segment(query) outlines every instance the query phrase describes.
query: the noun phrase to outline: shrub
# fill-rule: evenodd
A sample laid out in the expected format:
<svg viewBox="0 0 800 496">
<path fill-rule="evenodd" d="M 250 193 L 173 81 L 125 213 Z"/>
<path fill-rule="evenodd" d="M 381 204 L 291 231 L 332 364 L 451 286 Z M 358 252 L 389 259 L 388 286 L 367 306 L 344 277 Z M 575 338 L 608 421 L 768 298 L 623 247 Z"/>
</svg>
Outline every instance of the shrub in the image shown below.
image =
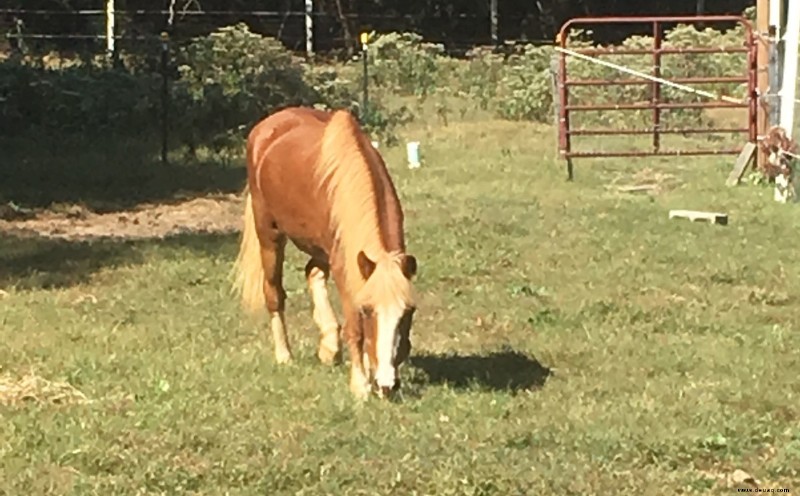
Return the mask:
<svg viewBox="0 0 800 496">
<path fill-rule="evenodd" d="M 400 33 L 392 32 L 376 36 L 372 33 L 374 39 L 369 46 L 369 58 L 368 67 L 371 83 L 383 88 L 388 88 L 396 91 L 401 94 L 418 96 L 424 98 L 433 92 L 439 84 L 448 60 L 444 55 L 444 48 L 441 44 L 424 43 L 421 36 L 415 33 Z"/>
<path fill-rule="evenodd" d="M 360 82 L 353 77 L 358 73 L 350 67 L 310 67 L 303 61 L 295 57 L 277 40 L 250 32 L 244 23 L 222 28 L 206 37 L 199 37 L 180 50 L 178 55 L 180 77 L 176 84 L 176 99 L 180 108 L 184 108 L 185 123 L 181 135 L 191 149 L 203 142 L 220 149 L 239 140 L 246 129 L 265 116 L 281 107 L 293 105 L 313 105 L 324 108 L 346 108 L 359 115 L 366 130 L 386 141 L 392 141 L 394 127 L 408 119 L 403 109 L 391 111 L 382 107 L 379 101 L 371 101 L 371 109 L 362 109 L 359 100 Z"/>
<path fill-rule="evenodd" d="M 5 136 L 20 135 L 32 130 L 65 134 L 101 135 L 127 133 L 132 129 L 143 130 L 157 120 L 156 110 L 158 103 L 158 77 L 153 75 L 133 75 L 126 71 L 85 65 L 70 65 L 60 69 L 52 69 L 11 61 L 0 64 L 0 115 L 0 132 Z"/>
<path fill-rule="evenodd" d="M 556 54 L 551 48 L 527 45 L 515 48 L 506 58 L 489 50 L 474 50 L 464 64 L 457 83 L 466 95 L 477 100 L 483 108 L 493 108 L 501 118 L 547 122 L 551 119 L 553 102 L 551 62 Z M 662 76 L 669 79 L 704 74 L 711 76 L 734 76 L 745 74 L 746 61 L 742 53 L 704 54 L 662 55 Z M 670 30 L 662 42 L 665 47 L 731 47 L 739 45 L 744 37 L 740 27 L 723 32 L 710 29 L 698 30 L 691 26 L 682 25 Z M 647 102 L 653 97 L 651 84 L 634 85 L 575 86 L 570 89 L 571 102 L 615 103 L 620 102 Z M 624 111 L 581 112 L 572 120 L 576 127 L 592 125 L 609 125 L 626 128 L 650 125 L 652 117 L 651 111 Z M 615 69 L 572 57 L 567 57 L 567 73 L 569 79 L 620 80 L 633 78 Z M 702 109 L 682 109 L 663 112 L 663 124 L 672 127 L 705 125 L 708 119 Z M 652 55 L 617 54 L 600 56 L 604 60 L 646 73 L 650 73 L 652 66 Z M 662 85 L 661 100 L 667 102 L 690 102 L 703 101 L 705 97 Z M 746 86 L 727 83 L 695 86 L 714 93 L 742 97 L 746 96 Z M 631 36 L 620 45 L 627 49 L 651 48 L 654 40 L 649 36 Z M 591 33 L 577 30 L 571 34 L 568 47 L 596 46 L 588 40 Z"/>
<path fill-rule="evenodd" d="M 366 130 L 385 142 L 394 140 L 394 129 L 411 118 L 407 108 L 390 110 L 384 107 L 379 99 L 372 98 L 369 109 L 360 109 L 360 73 L 351 65 L 332 67 L 310 67 L 287 50 L 275 39 L 254 34 L 243 24 L 223 28 L 207 36 L 195 38 L 177 50 L 169 104 L 171 134 L 174 146 L 188 146 L 190 153 L 203 145 L 219 151 L 228 146 L 239 147 L 248 128 L 269 113 L 287 105 L 314 105 L 325 108 L 348 108 L 360 116 Z M 40 59 L 30 57 L 0 62 L 0 133 L 6 136 L 45 131 L 56 133 L 59 140 L 71 137 L 95 138 L 98 134 L 121 133 L 141 139 L 147 135 L 159 136 L 161 128 L 162 75 L 152 70 L 157 57 L 138 59 L 127 57 L 125 63 L 115 69 L 99 60 L 64 59 L 48 54 Z"/>
<path fill-rule="evenodd" d="M 219 148 L 231 144 L 231 138 L 241 135 L 241 131 L 277 108 L 286 105 L 310 104 L 314 102 L 314 90 L 305 82 L 303 67 L 294 61 L 290 53 L 276 40 L 250 32 L 244 23 L 224 27 L 208 36 L 195 38 L 187 45 L 179 48 L 177 55 L 179 77 L 174 86 L 175 101 L 181 110 L 181 118 L 175 120 L 181 137 L 192 149 L 203 142 Z"/>
<path fill-rule="evenodd" d="M 553 52 L 551 48 L 527 45 L 522 48 L 520 53 L 511 54 L 507 61 L 507 65 L 498 84 L 498 102 L 497 111 L 500 116 L 507 119 L 516 120 L 547 121 L 552 115 L 552 104 L 553 100 L 550 67 L 550 57 Z"/>
<path fill-rule="evenodd" d="M 467 60 L 460 65 L 460 70 L 456 75 L 458 88 L 464 95 L 478 102 L 479 107 L 483 110 L 489 109 L 497 97 L 498 87 L 501 83 L 505 70 L 504 55 L 495 53 L 493 49 L 485 47 L 477 47 L 467 52 Z"/>
<path fill-rule="evenodd" d="M 344 65 L 336 67 L 311 66 L 306 75 L 306 79 L 315 93 L 317 107 L 328 109 L 345 108 L 359 116 L 362 126 L 366 132 L 387 145 L 392 145 L 397 143 L 396 129 L 401 126 L 411 121 L 413 117 L 408 108 L 404 106 L 394 109 L 383 106 L 378 95 L 373 94 L 369 96 L 368 108 L 363 108 L 361 92 L 363 88 L 362 76 L 358 68 L 351 65 Z"/>
</svg>

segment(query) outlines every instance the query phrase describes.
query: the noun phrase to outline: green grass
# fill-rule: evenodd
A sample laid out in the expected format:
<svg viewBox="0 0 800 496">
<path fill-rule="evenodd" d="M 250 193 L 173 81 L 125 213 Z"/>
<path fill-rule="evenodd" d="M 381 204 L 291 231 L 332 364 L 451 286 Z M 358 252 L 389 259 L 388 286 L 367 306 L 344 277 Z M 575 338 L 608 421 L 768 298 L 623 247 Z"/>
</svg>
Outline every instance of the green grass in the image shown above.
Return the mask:
<svg viewBox="0 0 800 496">
<path fill-rule="evenodd" d="M 412 333 L 414 347 L 401 401 L 356 403 L 347 391 L 347 366 L 325 368 L 315 359 L 317 337 L 301 275 L 305 260 L 292 249 L 287 263 L 288 327 L 299 358 L 294 366 L 277 367 L 261 328 L 241 317 L 226 278 L 237 249 L 236 236 L 187 235 L 165 241 L 79 244 L 0 237 L 0 280 L 8 294 L 0 300 L 0 373 L 15 379 L 31 372 L 49 380 L 69 382 L 90 400 L 82 404 L 33 401 L 0 408 L 0 494 L 468 495 L 732 493 L 720 478 L 742 468 L 770 487 L 800 489 L 800 357 L 800 271 L 796 270 L 798 216 L 796 207 L 773 203 L 769 187 L 724 187 L 731 158 L 577 161 L 575 182 L 566 183 L 563 164 L 555 160 L 552 128 L 497 121 L 459 122 L 443 128 L 431 120 L 427 126 L 402 130 L 405 138 L 421 138 L 424 164 L 418 171 L 404 168 L 403 148 L 384 149 L 406 211 L 409 250 L 419 258 L 419 308 Z M 605 186 L 625 181 L 644 168 L 676 176 L 667 190 L 654 196 L 616 193 Z M 731 216 L 725 227 L 667 219 L 669 208 L 724 210 Z"/>
</svg>

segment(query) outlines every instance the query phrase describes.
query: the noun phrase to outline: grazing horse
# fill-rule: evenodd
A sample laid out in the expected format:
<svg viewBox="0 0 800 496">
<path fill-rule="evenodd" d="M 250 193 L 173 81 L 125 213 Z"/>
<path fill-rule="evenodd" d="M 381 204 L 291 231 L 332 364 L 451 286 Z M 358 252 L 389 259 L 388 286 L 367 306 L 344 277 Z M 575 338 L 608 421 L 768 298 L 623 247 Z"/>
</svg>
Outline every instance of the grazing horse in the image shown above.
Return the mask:
<svg viewBox="0 0 800 496">
<path fill-rule="evenodd" d="M 301 107 L 290 107 L 270 115 L 254 127 L 247 139 L 247 186 L 245 190 L 244 228 L 234 271 L 234 289 L 240 293 L 244 309 L 251 311 L 269 310 L 276 361 L 283 364 L 292 360 L 284 319 L 285 293 L 282 283 L 284 252 L 288 240 L 310 257 L 305 274 L 313 305 L 313 318 L 320 332 L 318 356 L 323 363 L 332 364 L 340 358 L 340 332 L 347 343 L 351 365 L 350 390 L 357 397 L 366 398 L 374 387 L 382 398 L 400 387 L 398 367 L 410 354 L 410 328 L 416 306 L 411 281 L 418 268 L 415 256 L 406 253 L 403 226 L 403 213 L 394 187 L 381 156 L 349 112 L 341 110 L 331 112 Z M 344 320 L 341 327 L 328 298 L 327 281 L 331 274 L 339 292 Z"/>
</svg>

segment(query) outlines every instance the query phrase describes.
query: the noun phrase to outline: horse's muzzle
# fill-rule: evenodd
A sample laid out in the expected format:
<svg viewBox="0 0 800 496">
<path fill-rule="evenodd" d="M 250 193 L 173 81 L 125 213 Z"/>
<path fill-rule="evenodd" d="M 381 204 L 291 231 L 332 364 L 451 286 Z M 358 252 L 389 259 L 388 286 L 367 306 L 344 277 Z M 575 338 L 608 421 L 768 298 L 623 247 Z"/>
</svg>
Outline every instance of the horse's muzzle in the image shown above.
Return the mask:
<svg viewBox="0 0 800 496">
<path fill-rule="evenodd" d="M 392 387 L 384 386 L 379 386 L 375 383 L 375 388 L 377 395 L 381 398 L 385 399 L 393 397 L 396 392 L 400 390 L 401 385 L 401 381 L 398 379 L 396 379 Z"/>
</svg>

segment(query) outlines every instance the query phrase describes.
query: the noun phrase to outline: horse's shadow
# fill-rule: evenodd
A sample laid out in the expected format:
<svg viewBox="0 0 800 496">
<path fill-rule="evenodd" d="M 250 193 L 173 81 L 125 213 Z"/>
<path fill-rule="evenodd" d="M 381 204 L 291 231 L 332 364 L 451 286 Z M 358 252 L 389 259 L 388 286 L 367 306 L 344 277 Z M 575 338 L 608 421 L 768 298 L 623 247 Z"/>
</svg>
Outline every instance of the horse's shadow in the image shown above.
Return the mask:
<svg viewBox="0 0 800 496">
<path fill-rule="evenodd" d="M 482 355 L 473 355 L 413 353 L 408 362 L 411 367 L 409 381 L 416 388 L 431 384 L 447 386 L 454 389 L 480 389 L 492 391 L 504 391 L 512 393 L 541 388 L 552 374 L 551 370 L 533 357 L 509 349 Z"/>
</svg>

